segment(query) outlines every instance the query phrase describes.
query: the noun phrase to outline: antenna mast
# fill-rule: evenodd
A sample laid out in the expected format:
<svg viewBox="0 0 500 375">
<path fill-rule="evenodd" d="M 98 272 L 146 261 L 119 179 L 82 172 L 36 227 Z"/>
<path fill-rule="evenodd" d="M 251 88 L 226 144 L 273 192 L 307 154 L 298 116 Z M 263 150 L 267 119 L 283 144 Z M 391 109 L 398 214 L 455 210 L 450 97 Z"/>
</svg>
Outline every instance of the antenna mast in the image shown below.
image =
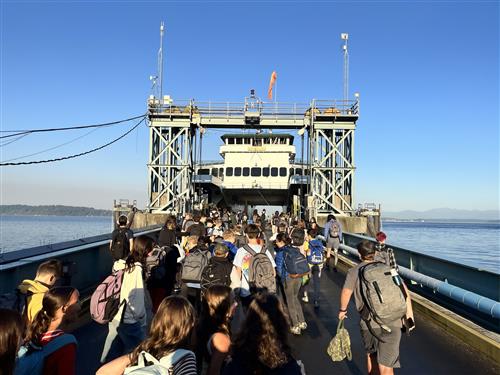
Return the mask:
<svg viewBox="0 0 500 375">
<path fill-rule="evenodd" d="M 348 44 L 348 39 L 349 37 L 348 33 L 341 33 L 341 39 L 344 40 L 344 44 L 342 47 L 344 55 L 344 75 L 343 90 L 343 94 L 344 104 L 347 104 L 348 97 L 349 95 L 348 89 L 349 81 L 348 83 L 349 77 L 349 65 Z"/>
<path fill-rule="evenodd" d="M 158 66 L 159 86 L 159 99 L 163 101 L 163 45 L 164 27 L 164 23 L 162 20 L 160 27 L 160 46 L 158 54 Z"/>
</svg>

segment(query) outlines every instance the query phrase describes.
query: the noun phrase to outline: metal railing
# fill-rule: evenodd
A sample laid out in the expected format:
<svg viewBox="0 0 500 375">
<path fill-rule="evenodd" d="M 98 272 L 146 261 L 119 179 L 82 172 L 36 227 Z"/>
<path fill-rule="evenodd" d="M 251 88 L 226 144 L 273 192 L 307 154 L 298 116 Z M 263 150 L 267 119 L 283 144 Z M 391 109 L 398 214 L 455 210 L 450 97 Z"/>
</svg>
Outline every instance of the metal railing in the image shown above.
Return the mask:
<svg viewBox="0 0 500 375">
<path fill-rule="evenodd" d="M 220 102 L 187 100 L 167 101 L 161 101 L 158 99 L 150 99 L 148 103 L 150 114 L 159 114 L 182 117 L 195 116 L 202 116 L 209 119 L 214 118 L 237 118 L 253 113 L 263 118 L 273 118 L 302 119 L 310 115 L 328 117 L 357 115 L 359 110 L 359 104 L 358 100 L 318 100 L 314 99 L 311 103 L 248 101 L 242 102 Z"/>
</svg>

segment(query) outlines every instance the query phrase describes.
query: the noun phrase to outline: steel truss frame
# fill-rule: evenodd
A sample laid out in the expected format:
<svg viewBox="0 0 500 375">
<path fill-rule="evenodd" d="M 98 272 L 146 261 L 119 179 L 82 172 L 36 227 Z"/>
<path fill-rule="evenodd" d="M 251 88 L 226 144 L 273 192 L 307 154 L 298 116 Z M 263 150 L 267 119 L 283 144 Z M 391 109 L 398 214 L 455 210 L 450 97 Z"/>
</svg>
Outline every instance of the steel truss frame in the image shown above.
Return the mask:
<svg viewBox="0 0 500 375">
<path fill-rule="evenodd" d="M 280 107 L 280 103 L 260 103 L 260 112 L 251 116 L 260 116 L 259 122 L 250 124 L 252 129 L 303 129 L 307 134 L 309 152 L 307 163 L 310 177 L 307 181 L 307 191 L 312 200 L 308 200 L 309 209 L 314 215 L 331 213 L 348 214 L 354 212 L 353 202 L 354 186 L 354 132 L 358 118 L 359 100 L 346 102 L 313 100 L 310 104 L 296 104 Z M 149 185 L 149 200 L 148 209 L 152 212 L 165 212 L 170 209 L 181 213 L 190 208 L 194 197 L 193 176 L 195 167 L 193 157 L 199 152 L 196 143 L 202 128 L 232 128 L 245 126 L 245 113 L 248 103 L 229 103 L 217 106 L 200 103 L 195 104 L 194 100 L 160 104 L 157 100 L 150 103 L 149 109 L 150 145 L 148 169 Z M 272 114 L 268 108 L 272 108 Z"/>
</svg>

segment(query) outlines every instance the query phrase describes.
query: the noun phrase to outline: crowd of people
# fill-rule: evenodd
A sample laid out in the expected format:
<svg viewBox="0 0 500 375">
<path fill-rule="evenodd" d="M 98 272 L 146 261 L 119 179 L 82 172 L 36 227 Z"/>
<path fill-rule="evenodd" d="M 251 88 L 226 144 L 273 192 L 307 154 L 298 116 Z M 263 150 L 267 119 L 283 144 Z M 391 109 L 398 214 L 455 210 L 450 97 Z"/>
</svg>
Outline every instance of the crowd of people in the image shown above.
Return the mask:
<svg viewBox="0 0 500 375">
<path fill-rule="evenodd" d="M 144 235 L 134 238 L 127 216 L 120 216 L 109 247 L 113 263 L 110 275 L 95 291 L 91 300 L 91 314 L 96 322 L 107 325 L 108 332 L 100 357 L 102 366 L 96 374 L 166 373 L 178 375 L 213 374 L 305 374 L 305 369 L 301 361 L 293 356 L 288 335 L 302 335 L 308 328 L 301 303 L 310 303 L 318 310 L 321 303 L 320 282 L 323 269 L 330 268 L 336 271 L 339 247 L 342 240 L 342 225 L 330 214 L 323 229 L 313 218 L 306 222 L 278 212 L 268 216 L 264 210 L 250 215 L 225 209 L 212 209 L 204 214 L 200 212 L 186 213 L 182 219 L 168 217 L 156 239 Z M 76 373 L 76 338 L 64 330 L 78 317 L 79 307 L 79 291 L 69 286 L 56 286 L 61 274 L 61 263 L 55 259 L 39 264 L 34 280 L 24 280 L 17 289 L 14 303 L 10 309 L 0 308 L 0 360 L 3 374 L 30 374 L 34 373 L 70 375 Z M 363 279 L 374 274 L 369 263 L 386 265 L 404 293 L 405 311 L 394 321 L 382 321 L 373 315 L 371 320 L 362 314 L 360 327 L 365 348 L 369 373 L 391 374 L 393 368 L 399 366 L 399 343 L 403 321 L 410 330 L 414 327 L 409 294 L 401 279 L 396 279 L 397 267 L 393 252 L 384 245 L 385 235 L 378 233 L 379 246 L 364 240 L 358 247 L 362 263 L 349 271 L 341 294 L 339 320 L 346 317 L 348 303 L 353 293 L 358 312 L 368 307 L 363 295 Z"/>
</svg>

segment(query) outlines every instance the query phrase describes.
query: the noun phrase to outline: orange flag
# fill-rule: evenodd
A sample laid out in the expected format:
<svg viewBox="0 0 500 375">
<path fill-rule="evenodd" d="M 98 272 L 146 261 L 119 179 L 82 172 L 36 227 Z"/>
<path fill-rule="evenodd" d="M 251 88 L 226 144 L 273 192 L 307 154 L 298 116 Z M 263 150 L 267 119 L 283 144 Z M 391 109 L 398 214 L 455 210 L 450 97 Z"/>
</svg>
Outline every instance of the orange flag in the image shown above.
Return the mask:
<svg viewBox="0 0 500 375">
<path fill-rule="evenodd" d="M 271 75 L 268 91 L 268 99 L 271 100 L 272 100 L 273 96 L 273 88 L 275 84 L 277 78 L 277 74 L 276 71 L 273 71 Z"/>
</svg>

